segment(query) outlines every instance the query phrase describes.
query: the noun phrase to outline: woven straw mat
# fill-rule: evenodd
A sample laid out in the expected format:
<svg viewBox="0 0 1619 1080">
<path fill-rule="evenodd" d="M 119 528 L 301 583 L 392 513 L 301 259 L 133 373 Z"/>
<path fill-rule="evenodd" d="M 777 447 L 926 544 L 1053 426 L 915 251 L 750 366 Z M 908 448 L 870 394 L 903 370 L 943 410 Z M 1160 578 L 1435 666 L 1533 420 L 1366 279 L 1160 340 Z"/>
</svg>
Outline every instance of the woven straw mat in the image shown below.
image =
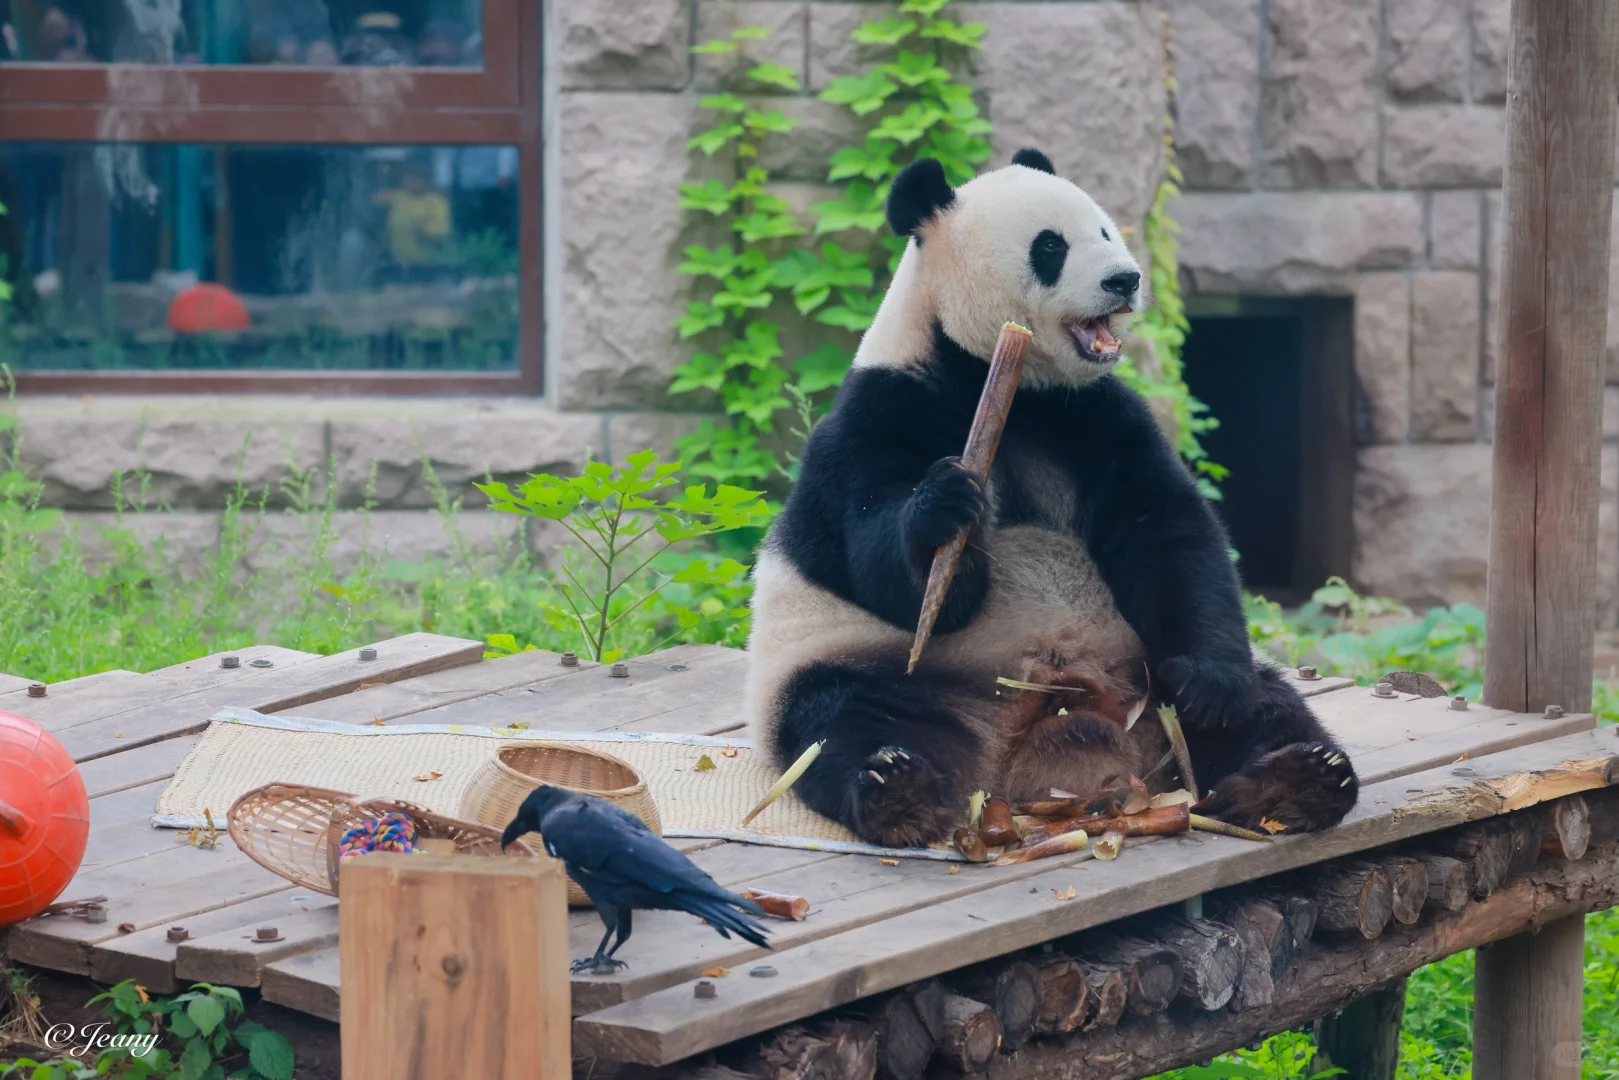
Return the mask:
<svg viewBox="0 0 1619 1080">
<path fill-rule="evenodd" d="M 187 828 L 203 824 L 205 808 L 220 822 L 238 797 L 268 783 L 299 784 L 342 791 L 362 797 L 397 796 L 448 816 L 458 816 L 463 795 L 477 770 L 505 745 L 533 740 L 587 746 L 620 758 L 642 775 L 658 808 L 666 837 L 708 837 L 777 846 L 936 859 L 959 859 L 951 849 L 886 849 L 859 842 L 845 828 L 811 811 L 791 790 L 745 828 L 739 823 L 777 780 L 780 772 L 746 740 L 647 733 L 566 733 L 463 726 L 363 726 L 229 708 L 214 714 L 207 730 L 181 763 L 159 799 L 153 821 L 158 827 Z M 697 768 L 705 755 L 714 768 Z"/>
</svg>

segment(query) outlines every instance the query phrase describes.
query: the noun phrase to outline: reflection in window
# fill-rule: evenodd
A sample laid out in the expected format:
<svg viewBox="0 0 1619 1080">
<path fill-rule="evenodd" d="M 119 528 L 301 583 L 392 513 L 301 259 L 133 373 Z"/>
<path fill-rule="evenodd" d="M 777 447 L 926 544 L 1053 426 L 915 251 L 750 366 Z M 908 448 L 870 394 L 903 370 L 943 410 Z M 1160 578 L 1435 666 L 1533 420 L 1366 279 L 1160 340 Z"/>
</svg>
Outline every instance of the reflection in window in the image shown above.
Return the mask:
<svg viewBox="0 0 1619 1080">
<path fill-rule="evenodd" d="M 0 61 L 48 63 L 250 64 L 325 67 L 344 65 L 453 67 L 480 66 L 482 59 L 482 0 L 0 0 Z"/>
<path fill-rule="evenodd" d="M 13 295 L 0 309 L 0 360 L 19 370 L 208 368 L 261 369 L 511 370 L 516 366 L 519 318 L 517 153 L 512 147 L 296 147 L 16 143 L 0 145 L 0 261 Z"/>
</svg>

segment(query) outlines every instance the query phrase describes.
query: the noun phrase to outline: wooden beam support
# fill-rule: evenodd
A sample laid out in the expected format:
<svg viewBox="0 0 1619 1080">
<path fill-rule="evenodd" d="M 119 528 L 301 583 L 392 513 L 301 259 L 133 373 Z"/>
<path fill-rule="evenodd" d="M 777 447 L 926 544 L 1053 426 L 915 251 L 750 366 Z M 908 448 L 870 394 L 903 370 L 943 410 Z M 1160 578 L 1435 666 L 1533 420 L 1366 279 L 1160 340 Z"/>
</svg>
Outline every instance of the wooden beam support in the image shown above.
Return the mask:
<svg viewBox="0 0 1619 1080">
<path fill-rule="evenodd" d="M 1591 702 L 1601 432 L 1619 49 L 1619 0 L 1512 0 L 1499 351 L 1496 390 L 1485 703 L 1494 707 L 1533 712 L 1555 705 L 1570 713 L 1587 711 Z M 1476 1080 L 1543 1080 L 1578 1077 L 1583 979 L 1583 928 L 1578 917 L 1532 941 L 1520 937 L 1479 952 L 1474 1035 Z"/>
<path fill-rule="evenodd" d="M 1401 978 L 1348 1005 L 1340 1013 L 1322 1019 L 1316 1026 L 1316 1039 L 1320 1052 L 1311 1070 L 1323 1071 L 1330 1067 L 1345 1069 L 1345 1080 L 1396 1080 L 1399 1055 L 1399 1037 L 1406 1001 L 1406 978 Z"/>
<path fill-rule="evenodd" d="M 567 1080 L 571 1077 L 568 937 L 565 878 L 560 863 L 553 860 L 377 853 L 344 864 L 341 885 L 342 1062 L 344 1080 L 405 1080 L 412 1077 L 474 1076 L 491 1080 Z"/>
</svg>

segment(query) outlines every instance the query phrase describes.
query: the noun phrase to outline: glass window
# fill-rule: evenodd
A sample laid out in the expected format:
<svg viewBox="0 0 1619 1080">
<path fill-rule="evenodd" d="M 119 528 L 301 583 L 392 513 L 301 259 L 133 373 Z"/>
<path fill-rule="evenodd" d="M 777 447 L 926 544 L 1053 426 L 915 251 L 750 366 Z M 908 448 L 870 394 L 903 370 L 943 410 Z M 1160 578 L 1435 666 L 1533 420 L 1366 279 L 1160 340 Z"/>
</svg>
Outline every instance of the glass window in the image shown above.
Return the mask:
<svg viewBox="0 0 1619 1080">
<path fill-rule="evenodd" d="M 0 143 L 0 261 L 13 296 L 0 312 L 0 358 L 15 370 L 222 369 L 461 371 L 512 371 L 519 355 L 518 154 L 513 146 L 410 147 L 32 143 Z"/>
<path fill-rule="evenodd" d="M 271 65 L 314 67 L 354 66 L 479 67 L 483 58 L 482 0 L 0 0 L 3 18 L 0 60 L 13 62 Z"/>
</svg>

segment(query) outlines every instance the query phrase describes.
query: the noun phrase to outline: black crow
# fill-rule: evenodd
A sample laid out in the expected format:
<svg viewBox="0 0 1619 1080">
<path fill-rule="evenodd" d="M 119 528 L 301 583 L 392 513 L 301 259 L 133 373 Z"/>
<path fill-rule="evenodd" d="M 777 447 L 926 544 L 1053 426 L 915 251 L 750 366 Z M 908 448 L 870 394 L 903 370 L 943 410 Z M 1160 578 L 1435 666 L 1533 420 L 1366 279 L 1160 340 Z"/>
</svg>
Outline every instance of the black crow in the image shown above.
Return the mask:
<svg viewBox="0 0 1619 1080">
<path fill-rule="evenodd" d="M 503 849 L 525 833 L 538 832 L 548 852 L 565 863 L 567 873 L 590 898 L 607 930 L 593 957 L 574 961 L 572 970 L 605 973 L 626 965 L 612 956 L 629 939 L 633 909 L 685 910 L 705 920 L 724 938 L 732 931 L 757 946 L 770 949 L 765 929 L 733 908 L 758 917 L 765 914 L 755 903 L 721 889 L 713 879 L 651 831 L 641 820 L 606 801 L 544 784 L 529 794 L 502 835 Z M 616 931 L 617 939 L 610 951 L 606 946 Z"/>
</svg>

